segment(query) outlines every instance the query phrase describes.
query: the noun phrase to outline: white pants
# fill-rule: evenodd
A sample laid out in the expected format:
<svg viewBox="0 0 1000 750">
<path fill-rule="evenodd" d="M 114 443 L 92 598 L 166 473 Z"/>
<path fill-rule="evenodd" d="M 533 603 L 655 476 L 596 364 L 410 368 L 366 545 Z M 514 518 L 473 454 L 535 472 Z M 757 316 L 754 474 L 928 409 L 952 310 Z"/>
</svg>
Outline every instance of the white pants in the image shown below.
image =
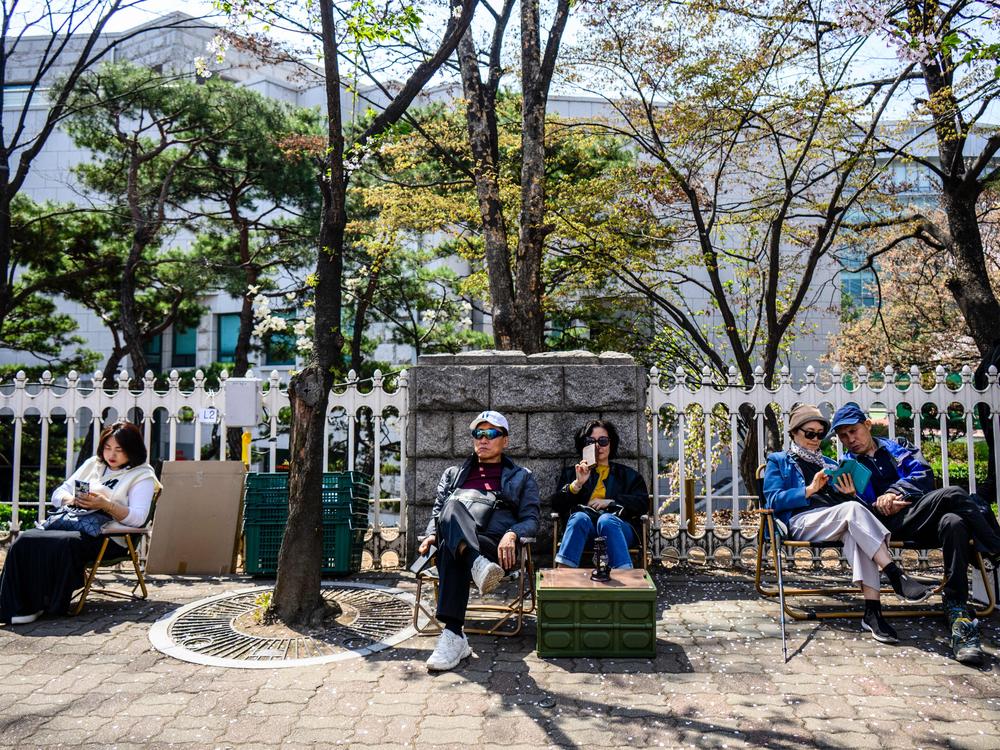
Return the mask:
<svg viewBox="0 0 1000 750">
<path fill-rule="evenodd" d="M 833 506 L 811 509 L 791 517 L 789 524 L 789 530 L 793 539 L 804 541 L 842 541 L 844 556 L 852 565 L 853 580 L 876 590 L 880 589 L 880 570 L 872 559 L 889 537 L 891 532 L 860 502 L 852 501 Z"/>
</svg>

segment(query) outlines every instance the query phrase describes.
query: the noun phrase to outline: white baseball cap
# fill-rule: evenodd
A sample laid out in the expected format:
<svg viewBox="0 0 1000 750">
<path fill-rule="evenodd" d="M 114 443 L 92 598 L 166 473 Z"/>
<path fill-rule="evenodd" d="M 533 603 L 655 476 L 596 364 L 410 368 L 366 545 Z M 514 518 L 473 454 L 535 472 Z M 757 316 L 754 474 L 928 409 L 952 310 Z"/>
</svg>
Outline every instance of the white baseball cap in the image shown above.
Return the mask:
<svg viewBox="0 0 1000 750">
<path fill-rule="evenodd" d="M 505 433 L 509 434 L 509 422 L 501 413 L 491 410 L 487 410 L 480 413 L 470 424 L 469 430 L 475 430 L 478 424 L 482 422 L 486 422 L 496 427 L 503 429 Z"/>
</svg>

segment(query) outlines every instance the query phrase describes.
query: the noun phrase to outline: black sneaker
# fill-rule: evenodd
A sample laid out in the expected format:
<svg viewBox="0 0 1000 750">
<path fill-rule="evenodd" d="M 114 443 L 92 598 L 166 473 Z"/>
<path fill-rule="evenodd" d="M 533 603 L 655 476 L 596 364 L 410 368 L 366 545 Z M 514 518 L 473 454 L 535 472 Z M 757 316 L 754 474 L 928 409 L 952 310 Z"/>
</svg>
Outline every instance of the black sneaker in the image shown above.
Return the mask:
<svg viewBox="0 0 1000 750">
<path fill-rule="evenodd" d="M 898 642 L 898 635 L 882 615 L 881 612 L 866 612 L 863 617 L 861 623 L 862 630 L 871 633 L 874 639 L 882 643 L 890 644 L 894 644 Z"/>
<path fill-rule="evenodd" d="M 958 661 L 963 664 L 973 666 L 979 666 L 983 663 L 985 655 L 981 648 L 981 644 L 978 620 L 970 617 L 966 607 L 962 604 L 952 604 L 946 608 L 946 612 L 951 628 L 951 645 L 954 657 Z"/>
<path fill-rule="evenodd" d="M 890 584 L 896 594 L 905 600 L 910 603 L 918 603 L 927 599 L 933 592 L 934 587 L 923 584 L 911 578 L 905 574 L 901 574 L 897 583 L 890 581 Z"/>
</svg>

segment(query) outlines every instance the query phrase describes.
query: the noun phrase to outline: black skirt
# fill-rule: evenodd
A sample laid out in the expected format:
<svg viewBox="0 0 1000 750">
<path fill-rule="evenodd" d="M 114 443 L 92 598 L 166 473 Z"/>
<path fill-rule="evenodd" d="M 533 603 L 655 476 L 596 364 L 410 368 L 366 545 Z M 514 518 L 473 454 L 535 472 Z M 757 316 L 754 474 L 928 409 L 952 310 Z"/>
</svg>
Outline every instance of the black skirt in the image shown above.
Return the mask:
<svg viewBox="0 0 1000 750">
<path fill-rule="evenodd" d="M 20 534 L 9 549 L 0 579 L 0 623 L 9 623 L 12 617 L 40 612 L 61 616 L 68 613 L 73 592 L 83 587 L 85 566 L 96 558 L 104 538 L 91 537 L 75 531 L 58 531 L 31 529 Z"/>
</svg>

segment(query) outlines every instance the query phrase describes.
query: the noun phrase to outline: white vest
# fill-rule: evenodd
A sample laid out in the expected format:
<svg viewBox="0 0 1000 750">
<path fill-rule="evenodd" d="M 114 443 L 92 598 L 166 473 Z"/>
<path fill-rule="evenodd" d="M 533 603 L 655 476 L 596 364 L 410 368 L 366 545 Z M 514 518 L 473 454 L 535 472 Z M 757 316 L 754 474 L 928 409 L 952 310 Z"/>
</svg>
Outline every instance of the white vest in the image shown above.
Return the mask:
<svg viewBox="0 0 1000 750">
<path fill-rule="evenodd" d="M 153 479 L 155 490 L 162 489 L 151 466 L 147 463 L 136 466 L 114 470 L 102 463 L 94 456 L 87 460 L 75 473 L 72 479 L 77 480 L 88 481 L 91 486 L 91 492 L 106 494 L 109 499 L 122 506 L 128 507 L 128 494 L 132 486 L 137 482 L 148 479 Z"/>
</svg>

